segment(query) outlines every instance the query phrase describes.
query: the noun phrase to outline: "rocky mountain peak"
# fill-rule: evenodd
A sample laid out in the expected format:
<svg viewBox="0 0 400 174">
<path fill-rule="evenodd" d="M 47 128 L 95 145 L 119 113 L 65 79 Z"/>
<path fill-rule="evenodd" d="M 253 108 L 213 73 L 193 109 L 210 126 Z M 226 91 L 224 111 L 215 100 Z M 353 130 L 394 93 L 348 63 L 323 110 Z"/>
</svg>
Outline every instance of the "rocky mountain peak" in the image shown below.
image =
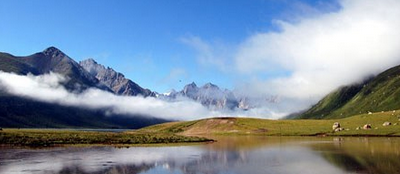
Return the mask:
<svg viewBox="0 0 400 174">
<path fill-rule="evenodd" d="M 196 83 L 193 82 L 185 86 L 182 92 L 184 95 L 191 96 L 195 95 L 198 91 L 199 89 L 196 84 Z"/>
<path fill-rule="evenodd" d="M 185 86 L 192 87 L 197 87 L 197 86 L 195 82 L 193 82 L 187 85 Z"/>
<path fill-rule="evenodd" d="M 62 52 L 62 51 L 57 48 L 53 46 L 46 48 L 42 53 L 47 56 L 54 57 L 66 57 L 66 54 Z"/>
</svg>

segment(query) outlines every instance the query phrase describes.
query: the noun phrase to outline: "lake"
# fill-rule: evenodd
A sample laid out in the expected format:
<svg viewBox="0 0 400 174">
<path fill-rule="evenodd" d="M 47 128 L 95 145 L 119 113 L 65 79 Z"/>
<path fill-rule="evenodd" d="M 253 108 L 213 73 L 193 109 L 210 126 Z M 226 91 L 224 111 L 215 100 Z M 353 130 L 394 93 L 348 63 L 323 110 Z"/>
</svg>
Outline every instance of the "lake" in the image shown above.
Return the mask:
<svg viewBox="0 0 400 174">
<path fill-rule="evenodd" d="M 235 137 L 213 137 L 219 142 L 209 144 L 186 146 L 158 147 L 135 147 L 125 148 L 103 147 L 63 147 L 39 149 L 0 147 L 0 174 L 26 173 L 55 174 L 154 174 L 162 173 L 171 174 L 294 174 L 302 173 L 311 174 L 370 173 L 400 173 L 400 138 L 391 138 L 383 137 L 377 138 L 355 137 L 274 137 L 239 136 Z"/>
</svg>

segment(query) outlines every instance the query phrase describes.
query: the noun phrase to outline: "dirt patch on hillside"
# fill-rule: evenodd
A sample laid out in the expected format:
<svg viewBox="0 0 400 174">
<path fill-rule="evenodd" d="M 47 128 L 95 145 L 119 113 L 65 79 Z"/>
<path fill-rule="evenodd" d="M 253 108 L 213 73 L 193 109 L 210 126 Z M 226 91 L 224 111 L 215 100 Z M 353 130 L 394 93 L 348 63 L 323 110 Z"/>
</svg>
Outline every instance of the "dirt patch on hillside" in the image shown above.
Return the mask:
<svg viewBox="0 0 400 174">
<path fill-rule="evenodd" d="M 228 132 L 232 131 L 236 132 L 239 131 L 234 129 L 237 127 L 236 122 L 236 118 L 225 117 L 223 118 L 215 118 L 204 120 L 193 125 L 182 133 L 184 135 L 195 135 L 206 134 L 210 134 L 218 132 Z"/>
</svg>

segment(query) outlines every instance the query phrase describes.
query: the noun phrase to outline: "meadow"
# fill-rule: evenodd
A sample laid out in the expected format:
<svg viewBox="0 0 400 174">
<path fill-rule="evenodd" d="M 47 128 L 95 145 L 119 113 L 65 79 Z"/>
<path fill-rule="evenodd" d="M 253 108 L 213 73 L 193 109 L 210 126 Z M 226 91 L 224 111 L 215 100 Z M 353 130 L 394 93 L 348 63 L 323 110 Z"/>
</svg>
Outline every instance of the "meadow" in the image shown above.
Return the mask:
<svg viewBox="0 0 400 174">
<path fill-rule="evenodd" d="M 212 118 L 192 121 L 174 122 L 167 123 L 151 126 L 137 130 L 117 133 L 113 132 L 101 132 L 70 130 L 56 129 L 3 129 L 0 133 L 0 144 L 5 145 L 13 145 L 39 147 L 70 145 L 107 145 L 122 146 L 141 145 L 195 143 L 204 142 L 212 142 L 213 140 L 204 137 L 208 137 L 212 135 L 237 136 L 245 135 L 266 136 L 396 136 L 400 136 L 400 130 L 399 119 L 396 113 L 400 113 L 400 111 L 392 111 L 367 114 L 363 114 L 341 119 L 335 119 L 313 120 L 309 119 L 287 120 L 274 120 L 250 118 L 236 118 L 232 117 L 226 118 Z M 332 124 L 339 121 L 343 130 L 339 132 L 332 131 Z M 371 124 L 372 128 L 367 130 L 361 128 L 366 124 Z M 383 126 L 383 122 L 392 122 L 391 126 Z"/>
<path fill-rule="evenodd" d="M 5 145 L 12 145 L 38 147 L 72 145 L 102 145 L 125 146 L 145 144 L 151 145 L 154 144 L 183 143 L 207 142 L 209 139 L 204 138 L 162 133 L 154 133 L 150 134 L 146 133 L 138 133 L 132 132 L 128 133 L 124 132 L 119 133 L 111 132 L 99 132 L 87 131 L 47 129 L 3 129 L 0 133 L 0 144 Z"/>
<path fill-rule="evenodd" d="M 148 133 L 162 132 L 165 133 L 172 133 L 180 135 L 254 135 L 277 136 L 400 136 L 400 132 L 399 119 L 396 113 L 400 113 L 400 111 L 392 111 L 388 112 L 383 112 L 368 114 L 363 114 L 341 119 L 328 119 L 318 120 L 308 119 L 286 120 L 274 120 L 250 118 L 215 118 L 192 121 L 167 123 L 148 127 L 137 131 L 137 132 Z M 339 122 L 344 130 L 339 132 L 335 132 L 331 129 L 334 122 Z M 366 124 L 371 124 L 372 128 L 367 130 L 361 129 Z M 389 126 L 383 126 L 383 123 L 388 121 L 393 124 Z"/>
</svg>

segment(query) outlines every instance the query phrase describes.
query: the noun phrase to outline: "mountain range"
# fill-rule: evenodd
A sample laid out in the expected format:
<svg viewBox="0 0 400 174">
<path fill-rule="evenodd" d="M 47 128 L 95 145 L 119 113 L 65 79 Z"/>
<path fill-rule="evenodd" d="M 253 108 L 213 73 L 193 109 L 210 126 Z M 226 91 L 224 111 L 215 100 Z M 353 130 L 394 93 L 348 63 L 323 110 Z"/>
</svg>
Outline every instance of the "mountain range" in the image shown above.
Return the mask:
<svg viewBox="0 0 400 174">
<path fill-rule="evenodd" d="M 116 71 L 109 67 L 106 68 L 105 66 L 98 63 L 93 59 L 87 59 L 79 62 L 80 66 L 92 75 L 103 85 L 109 88 L 117 95 L 132 96 L 140 95 L 146 97 L 154 97 L 168 101 L 174 101 L 186 98 L 193 100 L 212 110 L 225 110 L 244 109 L 244 110 L 256 107 L 255 102 L 251 104 L 249 98 L 240 97 L 230 90 L 225 89 L 221 89 L 216 85 L 211 83 L 207 83 L 203 86 L 199 87 L 193 82 L 185 86 L 182 90 L 177 92 L 173 89 L 168 93 L 161 94 L 141 87 L 136 83 L 131 80 L 126 78 L 122 73 Z"/>
<path fill-rule="evenodd" d="M 97 128 L 138 128 L 158 123 L 166 122 L 168 120 L 141 115 L 110 114 L 102 110 L 84 109 L 85 108 L 66 106 L 42 102 L 26 98 L 11 95 L 2 89 L 0 89 L 0 127 L 74 127 Z M 43 51 L 29 56 L 20 57 L 5 53 L 0 53 L 0 70 L 6 72 L 10 72 L 22 75 L 32 74 L 39 75 L 54 72 L 64 76 L 69 79 L 62 85 L 67 89 L 74 92 L 78 92 L 90 88 L 95 88 L 120 95 L 130 95 L 155 96 L 150 90 L 143 88 L 129 80 L 124 78 L 122 74 L 116 72 L 110 68 L 106 69 L 100 66 L 91 65 L 89 61 L 80 62 L 86 66 L 82 66 L 57 48 L 53 47 L 49 47 Z"/>
<path fill-rule="evenodd" d="M 177 100 L 184 97 L 191 99 L 198 102 L 212 110 L 217 110 L 226 109 L 231 110 L 239 108 L 240 99 L 237 99 L 234 94 L 234 93 L 226 89 L 221 89 L 217 86 L 211 83 L 208 83 L 200 87 L 198 87 L 194 82 L 185 86 L 181 91 L 177 91 L 173 90 L 166 94 L 160 94 L 157 96 L 158 98 L 171 101 L 172 100 Z"/>
<path fill-rule="evenodd" d="M 93 59 L 87 59 L 79 62 L 79 65 L 97 79 L 102 85 L 107 87 L 114 93 L 118 95 L 129 96 L 136 96 L 138 95 L 146 97 L 154 97 L 168 101 L 174 101 L 186 98 L 193 100 L 212 110 L 223 110 L 248 109 L 256 106 L 255 105 L 251 105 L 248 98 L 243 98 L 239 97 L 229 90 L 225 89 L 220 89 L 216 84 L 208 83 L 200 87 L 199 87 L 193 82 L 185 86 L 182 90 L 177 92 L 173 89 L 168 93 L 161 94 L 141 87 L 136 83 L 131 80 L 126 78 L 122 73 L 116 71 L 109 67 L 106 68 L 105 66 L 98 63 Z"/>
<path fill-rule="evenodd" d="M 249 98 L 239 97 L 232 91 L 225 89 L 220 89 L 217 85 L 210 83 L 198 87 L 194 82 L 185 86 L 182 90 L 177 92 L 174 90 L 167 94 L 161 94 L 142 87 L 133 81 L 127 78 L 121 73 L 98 63 L 93 59 L 89 59 L 77 62 L 56 47 L 49 47 L 43 51 L 27 56 L 14 56 L 8 53 L 0 53 L 0 70 L 6 72 L 10 72 L 21 75 L 25 75 L 29 74 L 38 75 L 46 74 L 51 72 L 60 74 L 69 79 L 61 84 L 71 92 L 82 92 L 89 88 L 95 88 L 112 93 L 116 95 L 127 96 L 133 96 L 154 97 L 162 100 L 171 102 L 186 99 L 193 100 L 200 103 L 208 108 L 212 110 L 230 110 L 241 109 L 245 110 L 256 106 L 250 102 Z M 47 103 L 12 95 L 3 90 L 0 90 L 0 127 L 83 127 L 108 128 L 112 127 L 125 128 L 137 128 L 153 124 L 169 121 L 168 120 L 139 115 L 111 115 L 104 110 L 97 110 Z"/>
</svg>

